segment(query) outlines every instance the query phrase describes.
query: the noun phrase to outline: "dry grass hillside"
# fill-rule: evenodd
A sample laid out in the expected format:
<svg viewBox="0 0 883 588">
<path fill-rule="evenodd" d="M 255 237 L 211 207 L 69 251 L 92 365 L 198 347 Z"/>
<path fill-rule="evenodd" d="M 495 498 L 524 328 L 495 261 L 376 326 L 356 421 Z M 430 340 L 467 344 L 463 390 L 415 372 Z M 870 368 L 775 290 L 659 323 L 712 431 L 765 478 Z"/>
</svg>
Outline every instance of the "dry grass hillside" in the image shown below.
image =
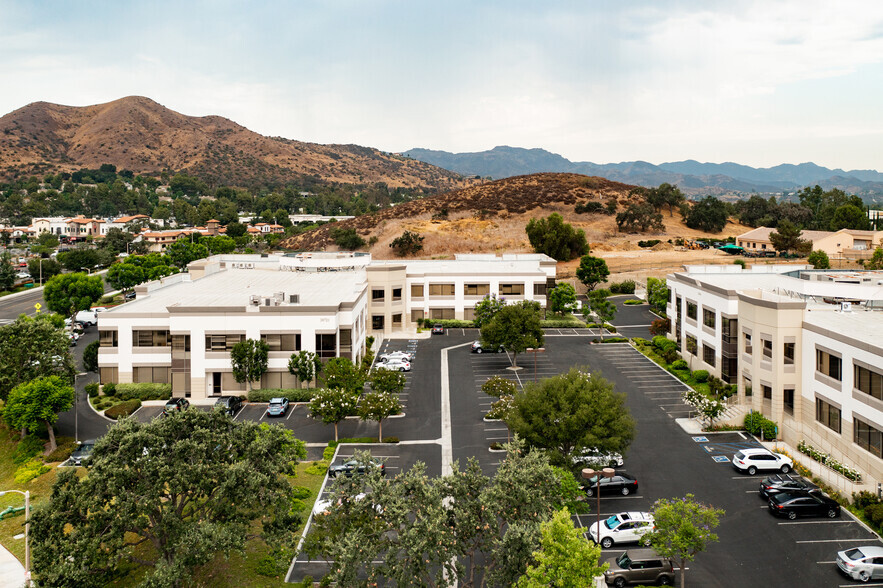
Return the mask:
<svg viewBox="0 0 883 588">
<path fill-rule="evenodd" d="M 309 175 L 323 181 L 362 184 L 384 182 L 392 187 L 424 188 L 430 191 L 449 190 L 469 185 L 469 181 L 455 173 L 416 160 L 385 154 L 375 149 L 351 145 L 322 145 L 260 135 L 223 117 L 216 116 L 192 117 L 171 110 L 145 97 L 127 97 L 109 103 L 82 107 L 72 107 L 43 102 L 32 103 L 0 118 L 0 178 L 8 178 L 54 169 L 69 171 L 82 168 L 96 168 L 106 162 L 137 173 L 151 173 L 166 170 L 186 172 L 200 177 L 214 185 L 253 186 L 278 185 Z"/>
<path fill-rule="evenodd" d="M 524 228 L 529 220 L 558 212 L 568 222 L 585 232 L 594 254 L 604 257 L 614 273 L 660 268 L 663 273 L 684 263 L 733 262 L 731 257 L 716 251 L 677 251 L 669 243 L 662 243 L 653 250 L 642 250 L 637 244 L 638 240 L 711 237 L 719 239 L 745 232 L 751 228 L 729 222 L 721 234 L 709 234 L 687 228 L 677 213 L 672 217 L 664 213 L 665 231 L 661 233 L 631 234 L 619 232 L 613 216 L 604 214 L 578 214 L 573 211 L 576 204 L 594 201 L 605 203 L 616 198 L 620 209 L 628 203 L 631 186 L 595 177 L 562 173 L 544 173 L 510 178 L 413 201 L 373 214 L 322 227 L 284 241 L 282 245 L 293 250 L 335 250 L 331 232 L 333 228 L 353 228 L 367 241 L 376 240 L 368 249 L 376 259 L 395 258 L 389 243 L 407 229 L 424 237 L 422 258 L 449 257 L 456 253 L 482 252 L 511 253 L 532 251 Z M 559 264 L 559 276 L 573 276 L 577 261 Z"/>
</svg>

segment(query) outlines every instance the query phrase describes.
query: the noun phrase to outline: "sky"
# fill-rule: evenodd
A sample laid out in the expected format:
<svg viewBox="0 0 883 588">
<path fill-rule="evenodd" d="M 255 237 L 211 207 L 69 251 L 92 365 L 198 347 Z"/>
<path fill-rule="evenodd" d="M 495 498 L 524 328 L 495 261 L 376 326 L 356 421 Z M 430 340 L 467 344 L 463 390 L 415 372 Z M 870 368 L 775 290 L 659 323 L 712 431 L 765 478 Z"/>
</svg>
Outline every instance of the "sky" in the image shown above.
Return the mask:
<svg viewBox="0 0 883 588">
<path fill-rule="evenodd" d="M 318 143 L 350 143 L 396 152 L 418 147 L 458 152 L 482 151 L 498 145 L 547 149 L 574 161 L 601 163 L 641 160 L 656 163 L 689 159 L 711 162 L 730 161 L 760 167 L 811 161 L 830 168 L 883 170 L 883 2 L 875 0 L 648 1 L 390 0 L 168 1 L 0 0 L 0 114 L 39 100 L 81 107 L 139 94 L 186 115 L 221 115 L 262 134 Z"/>
</svg>

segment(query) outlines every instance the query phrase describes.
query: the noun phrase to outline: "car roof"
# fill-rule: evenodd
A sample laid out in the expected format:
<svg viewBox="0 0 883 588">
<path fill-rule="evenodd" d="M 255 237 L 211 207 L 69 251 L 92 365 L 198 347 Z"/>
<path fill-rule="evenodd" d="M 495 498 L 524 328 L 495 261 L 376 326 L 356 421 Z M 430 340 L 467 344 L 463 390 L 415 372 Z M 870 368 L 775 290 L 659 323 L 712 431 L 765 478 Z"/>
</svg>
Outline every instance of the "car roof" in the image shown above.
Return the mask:
<svg viewBox="0 0 883 588">
<path fill-rule="evenodd" d="M 776 455 L 768 449 L 760 447 L 762 448 L 749 448 L 741 449 L 740 452 L 744 455 L 772 454 Z"/>
<path fill-rule="evenodd" d="M 628 557 L 632 560 L 658 559 L 659 558 L 664 559 L 668 559 L 656 553 L 653 549 L 640 548 L 642 549 L 631 549 L 627 550 Z"/>
<path fill-rule="evenodd" d="M 628 512 L 623 512 L 616 515 L 617 516 L 624 520 L 652 520 L 653 518 L 649 512 L 644 512 L 630 511 Z"/>
<path fill-rule="evenodd" d="M 279 397 L 275 397 L 277 398 L 272 398 L 270 399 L 270 403 L 282 403 L 287 398 Z"/>
<path fill-rule="evenodd" d="M 858 547 L 846 549 L 843 551 L 849 551 L 853 549 L 858 549 L 862 552 L 865 557 L 879 557 L 883 556 L 883 547 L 877 546 L 858 546 Z"/>
</svg>

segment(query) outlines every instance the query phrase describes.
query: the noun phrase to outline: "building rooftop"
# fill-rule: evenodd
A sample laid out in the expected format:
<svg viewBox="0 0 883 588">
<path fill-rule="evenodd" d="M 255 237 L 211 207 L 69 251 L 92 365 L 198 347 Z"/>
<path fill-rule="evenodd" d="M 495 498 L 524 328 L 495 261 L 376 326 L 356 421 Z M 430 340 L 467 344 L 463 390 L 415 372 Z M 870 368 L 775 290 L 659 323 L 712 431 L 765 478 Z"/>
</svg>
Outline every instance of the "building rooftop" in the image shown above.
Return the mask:
<svg viewBox="0 0 883 588">
<path fill-rule="evenodd" d="M 808 308 L 804 315 L 804 323 L 834 333 L 840 334 L 863 345 L 877 347 L 883 347 L 883 311 L 872 311 L 854 308 L 846 312 L 830 307 L 824 308 L 812 307 Z"/>
</svg>

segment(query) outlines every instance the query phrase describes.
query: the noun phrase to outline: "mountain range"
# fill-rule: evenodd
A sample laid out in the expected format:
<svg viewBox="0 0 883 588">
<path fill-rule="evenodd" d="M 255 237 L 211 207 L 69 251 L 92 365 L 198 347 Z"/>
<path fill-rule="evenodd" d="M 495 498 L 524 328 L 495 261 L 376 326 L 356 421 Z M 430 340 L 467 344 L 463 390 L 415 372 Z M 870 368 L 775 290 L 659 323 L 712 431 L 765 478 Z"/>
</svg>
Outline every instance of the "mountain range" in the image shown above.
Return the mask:
<svg viewBox="0 0 883 588">
<path fill-rule="evenodd" d="M 472 153 L 456 153 L 418 148 L 405 151 L 403 155 L 465 175 L 498 178 L 542 172 L 559 172 L 576 173 L 602 177 L 619 182 L 644 186 L 656 186 L 664 182 L 678 185 L 686 194 L 742 194 L 755 192 L 779 194 L 818 184 L 826 189 L 839 188 L 853 194 L 868 196 L 883 194 L 883 174 L 874 170 L 854 170 L 830 169 L 812 163 L 784 164 L 768 168 L 756 168 L 735 163 L 703 163 L 693 160 L 665 163 L 657 165 L 642 161 L 602 164 L 587 162 L 573 162 L 557 154 L 538 148 L 528 149 L 505 146 L 499 146 L 490 150 Z"/>
<path fill-rule="evenodd" d="M 32 103 L 0 117 L 0 181 L 52 171 L 71 171 L 83 168 L 94 169 L 105 163 L 137 173 L 182 172 L 197 176 L 214 186 L 225 185 L 256 188 L 277 186 L 308 180 L 331 183 L 372 184 L 383 182 L 389 186 L 436 192 L 457 189 L 474 183 L 453 172 L 416 160 L 357 145 L 324 145 L 261 135 L 221 116 L 187 116 L 169 109 L 146 97 L 132 96 L 106 103 L 82 107 L 67 106 L 45 102 Z"/>
</svg>

